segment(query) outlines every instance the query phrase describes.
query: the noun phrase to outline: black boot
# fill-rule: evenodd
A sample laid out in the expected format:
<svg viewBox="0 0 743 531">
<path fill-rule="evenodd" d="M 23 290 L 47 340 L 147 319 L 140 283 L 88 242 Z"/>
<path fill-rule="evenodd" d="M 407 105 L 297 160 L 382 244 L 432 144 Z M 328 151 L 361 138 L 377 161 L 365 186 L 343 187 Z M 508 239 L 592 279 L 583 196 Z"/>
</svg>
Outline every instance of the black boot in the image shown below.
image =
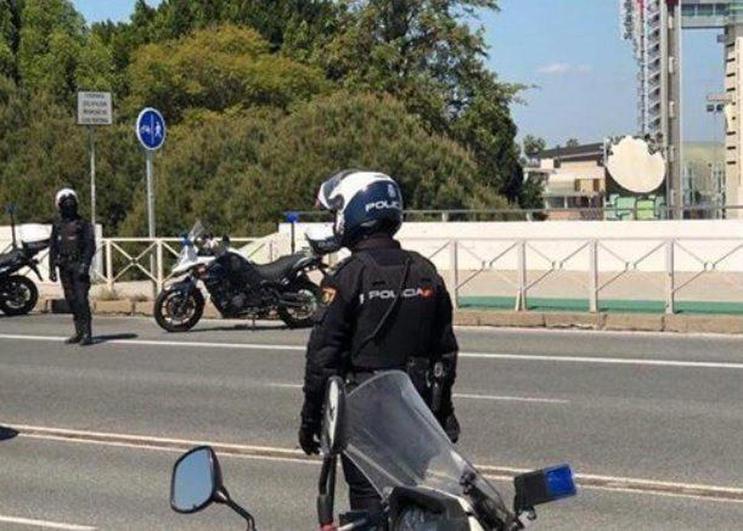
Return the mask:
<svg viewBox="0 0 743 531">
<path fill-rule="evenodd" d="M 81 325 L 82 336 L 79 343 L 82 346 L 88 346 L 93 344 L 93 341 L 91 329 L 91 320 L 87 318 Z"/>
<path fill-rule="evenodd" d="M 81 326 L 78 320 L 74 321 L 75 330 L 75 334 L 64 341 L 67 344 L 75 344 L 80 343 L 83 338 L 83 334 L 81 328 Z"/>
</svg>

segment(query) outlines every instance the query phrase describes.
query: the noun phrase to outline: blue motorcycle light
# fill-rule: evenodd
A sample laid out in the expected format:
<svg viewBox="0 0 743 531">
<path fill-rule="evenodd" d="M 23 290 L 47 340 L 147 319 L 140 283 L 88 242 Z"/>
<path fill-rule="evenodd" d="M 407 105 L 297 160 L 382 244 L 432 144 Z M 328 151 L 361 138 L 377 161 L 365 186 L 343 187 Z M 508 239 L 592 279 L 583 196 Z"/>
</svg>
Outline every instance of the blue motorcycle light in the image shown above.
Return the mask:
<svg viewBox="0 0 743 531">
<path fill-rule="evenodd" d="M 547 491 L 551 498 L 555 500 L 576 495 L 577 491 L 572 470 L 569 465 L 562 465 L 544 470 Z"/>
<path fill-rule="evenodd" d="M 514 502 L 514 507 L 517 512 L 531 509 L 537 505 L 576 495 L 577 491 L 571 467 L 565 464 L 531 472 L 514 477 L 514 484 L 516 495 Z"/>
</svg>

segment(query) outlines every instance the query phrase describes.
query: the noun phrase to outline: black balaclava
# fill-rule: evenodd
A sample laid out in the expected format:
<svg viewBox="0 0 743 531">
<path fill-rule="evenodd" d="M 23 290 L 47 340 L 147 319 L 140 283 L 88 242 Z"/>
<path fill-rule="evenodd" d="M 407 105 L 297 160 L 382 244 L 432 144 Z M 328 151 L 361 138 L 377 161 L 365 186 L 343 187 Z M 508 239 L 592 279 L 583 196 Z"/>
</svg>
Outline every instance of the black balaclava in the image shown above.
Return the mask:
<svg viewBox="0 0 743 531">
<path fill-rule="evenodd" d="M 60 213 L 63 219 L 74 219 L 78 217 L 78 207 L 77 200 L 71 196 L 66 196 L 60 203 L 59 207 Z"/>
</svg>

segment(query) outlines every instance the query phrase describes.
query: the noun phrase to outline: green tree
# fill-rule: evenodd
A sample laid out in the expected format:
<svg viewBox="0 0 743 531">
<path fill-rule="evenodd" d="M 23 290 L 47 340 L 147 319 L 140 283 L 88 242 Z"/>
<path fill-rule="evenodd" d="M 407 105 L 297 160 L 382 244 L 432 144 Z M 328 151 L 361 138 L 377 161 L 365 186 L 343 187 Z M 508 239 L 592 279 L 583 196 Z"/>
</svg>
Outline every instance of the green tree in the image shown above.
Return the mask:
<svg viewBox="0 0 743 531">
<path fill-rule="evenodd" d="M 20 40 L 21 14 L 24 4 L 23 0 L 0 0 L 0 74 L 18 81 L 17 57 Z"/>
<path fill-rule="evenodd" d="M 258 153 L 265 138 L 271 134 L 272 127 L 283 115 L 282 111 L 267 109 L 254 109 L 246 111 L 217 113 L 209 111 L 196 111 L 191 113 L 179 124 L 170 129 L 168 141 L 158 154 L 155 179 L 157 195 L 156 212 L 159 234 L 181 234 L 196 219 L 203 219 L 213 230 L 225 232 L 240 232 L 244 227 L 261 228 L 259 223 L 273 220 L 258 217 L 258 204 L 264 201 L 262 197 L 251 197 L 240 209 L 240 215 L 255 207 L 254 214 L 242 219 L 232 210 L 229 199 L 250 181 L 245 175 L 258 161 Z M 132 208 L 122 228 L 123 234 L 140 235 L 145 233 L 147 225 L 144 186 L 138 188 Z M 275 228 L 275 223 L 263 224 L 262 229 Z"/>
<path fill-rule="evenodd" d="M 574 138 L 569 138 L 566 143 L 566 147 L 567 147 L 571 148 L 580 146 L 580 142 L 578 139 Z"/>
<path fill-rule="evenodd" d="M 138 49 L 129 70 L 132 89 L 127 108 L 133 110 L 146 105 L 156 106 L 171 120 L 178 120 L 188 108 L 198 108 L 220 111 L 236 106 L 244 108 L 256 105 L 264 105 L 286 108 L 294 101 L 308 98 L 322 90 L 324 85 L 322 74 L 319 70 L 303 65 L 283 56 L 270 53 L 267 43 L 254 31 L 230 25 L 197 31 L 182 39 L 143 46 Z"/>
<path fill-rule="evenodd" d="M 174 128 L 158 162 L 157 188 L 159 200 L 157 206 L 158 225 L 168 234 L 180 232 L 195 218 L 204 219 L 215 231 L 239 234 L 270 233 L 286 209 L 312 209 L 318 185 L 330 173 L 348 167 L 372 168 L 392 174 L 400 181 L 408 208 L 468 208 L 479 204 L 474 198 L 486 197 L 491 203 L 506 204 L 496 193 L 476 183 L 477 167 L 469 154 L 454 142 L 442 136 L 428 132 L 420 118 L 407 112 L 403 104 L 391 97 L 368 94 L 353 95 L 341 92 L 299 105 L 288 115 L 276 110 L 256 109 L 229 114 L 208 112 L 192 114 Z M 123 227 L 126 233 L 141 234 L 146 226 L 144 199 L 140 192 Z"/>
<path fill-rule="evenodd" d="M 26 0 L 21 16 L 20 39 L 18 51 L 18 61 L 19 77 L 29 92 L 44 92 L 54 95 L 60 102 L 67 99 L 76 91 L 76 76 L 77 60 L 85 40 L 85 25 L 83 17 L 77 12 L 68 0 Z"/>
<path fill-rule="evenodd" d="M 545 183 L 542 179 L 532 177 L 525 180 L 521 188 L 518 201 L 521 208 L 534 209 L 538 209 L 544 206 L 543 196 Z M 531 161 L 535 160 L 539 153 L 545 150 L 546 146 L 546 142 L 543 138 L 530 135 L 526 135 L 522 142 L 524 157 L 522 161 L 523 165 L 528 165 Z"/>
<path fill-rule="evenodd" d="M 468 24 L 477 9 L 498 9 L 496 0 L 369 0 L 361 2 L 350 2 L 351 6 L 341 17 L 341 30 L 317 60 L 325 67 L 328 76 L 348 89 L 391 93 L 405 103 L 408 110 L 422 117 L 428 128 L 449 136 L 472 151 L 480 167 L 480 182 L 515 201 L 521 181 L 517 147 L 514 141 L 516 133 L 509 107 L 519 87 L 500 83 L 482 62 L 486 51 L 482 30 L 473 31 Z"/>
<path fill-rule="evenodd" d="M 546 141 L 540 137 L 536 137 L 532 135 L 526 135 L 523 139 L 522 143 L 523 147 L 523 152 L 527 159 L 534 159 L 538 154 L 546 149 Z"/>
</svg>

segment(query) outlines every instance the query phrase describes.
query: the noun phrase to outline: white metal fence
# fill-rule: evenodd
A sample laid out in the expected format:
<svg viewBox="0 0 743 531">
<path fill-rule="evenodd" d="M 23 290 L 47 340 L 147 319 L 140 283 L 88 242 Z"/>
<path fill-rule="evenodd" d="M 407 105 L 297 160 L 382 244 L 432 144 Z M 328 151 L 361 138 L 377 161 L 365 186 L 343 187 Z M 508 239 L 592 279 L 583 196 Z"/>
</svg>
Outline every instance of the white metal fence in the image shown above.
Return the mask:
<svg viewBox="0 0 743 531">
<path fill-rule="evenodd" d="M 743 301 L 743 247 L 743 238 L 722 237 L 711 235 L 706 238 L 608 238 L 598 239 L 576 238 L 465 238 L 457 239 L 413 238 L 404 240 L 405 247 L 417 250 L 432 260 L 446 278 L 456 304 L 461 300 L 463 291 L 478 278 L 487 275 L 489 279 L 477 289 L 485 292 L 494 282 L 512 293 L 515 299 L 514 310 L 527 311 L 529 295 L 541 285 L 567 272 L 572 280 L 579 280 L 583 287 L 571 291 L 572 297 L 585 300 L 589 311 L 598 312 L 601 300 L 608 288 L 623 279 L 642 280 L 642 288 L 637 292 L 637 298 L 642 298 L 647 287 L 661 288 L 665 313 L 676 313 L 677 299 L 692 286 L 705 291 L 704 301 Z"/>
<path fill-rule="evenodd" d="M 416 250 L 433 261 L 447 281 L 456 306 L 467 291 L 475 291 L 475 295 L 484 295 L 495 288 L 514 297 L 514 310 L 527 312 L 529 297 L 548 282 L 561 282 L 561 275 L 568 274 L 576 286 L 561 287 L 574 298 L 585 300 L 589 311 L 597 312 L 610 287 L 624 280 L 639 285 L 632 298 L 642 298 L 649 287 L 661 294 L 666 313 L 676 313 L 678 299 L 691 287 L 704 291 L 706 301 L 743 302 L 743 238 L 711 236 L 705 237 L 681 238 L 526 238 L 407 238 L 403 240 L 404 247 Z M 113 292 L 120 283 L 134 281 L 150 281 L 158 292 L 172 276 L 170 271 L 180 251 L 180 240 L 176 238 L 101 238 L 98 243 L 93 279 Z M 290 252 L 291 241 L 280 238 L 232 238 L 233 246 L 242 247 L 243 253 L 260 263 L 268 262 Z M 44 252 L 37 257 L 42 261 L 42 273 L 47 274 Z M 1 241 L 0 249 L 8 250 L 9 242 Z M 339 257 L 331 256 L 327 261 L 334 262 Z"/>
</svg>

